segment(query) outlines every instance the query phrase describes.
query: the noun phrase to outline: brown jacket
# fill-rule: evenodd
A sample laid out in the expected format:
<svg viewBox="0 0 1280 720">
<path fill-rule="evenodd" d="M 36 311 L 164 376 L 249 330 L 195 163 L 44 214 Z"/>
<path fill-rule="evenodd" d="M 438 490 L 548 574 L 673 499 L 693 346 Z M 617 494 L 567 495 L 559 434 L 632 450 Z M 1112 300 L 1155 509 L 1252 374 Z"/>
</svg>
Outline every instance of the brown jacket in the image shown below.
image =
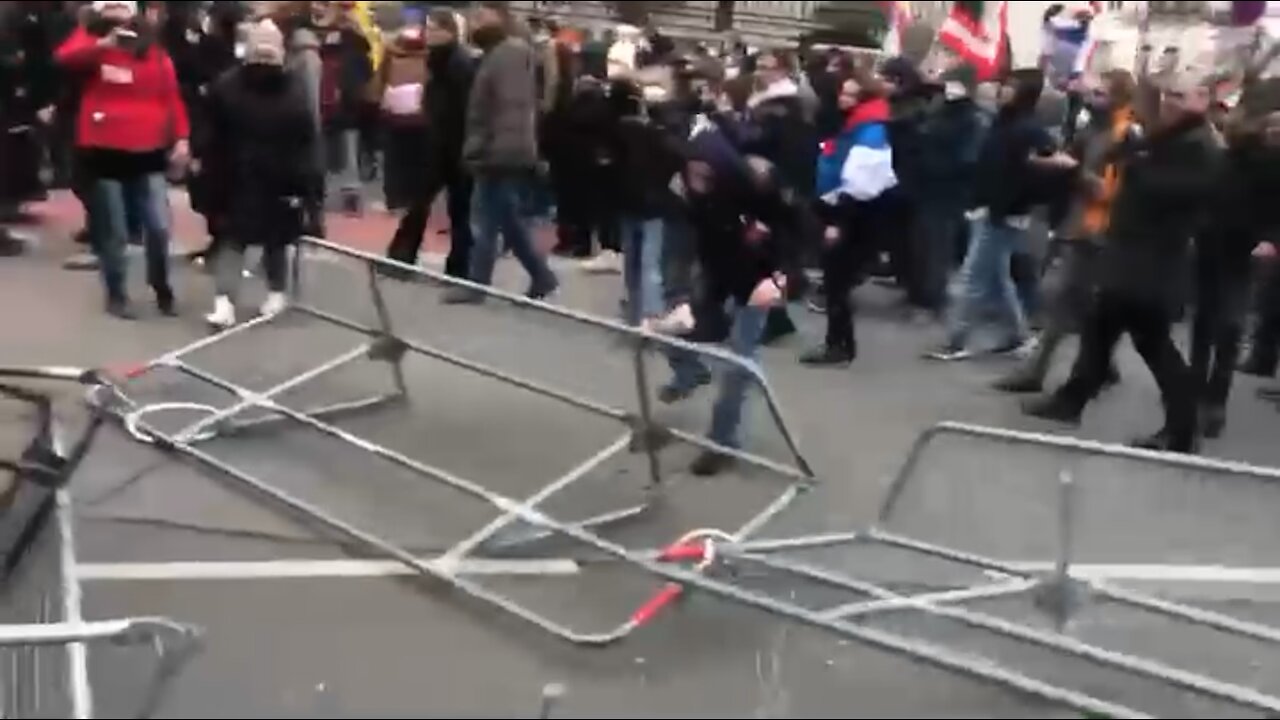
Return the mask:
<svg viewBox="0 0 1280 720">
<path fill-rule="evenodd" d="M 425 87 L 429 75 L 426 62 L 427 52 L 425 45 L 417 46 L 406 44 L 397 39 L 388 45 L 377 78 L 377 95 L 380 99 L 385 97 L 388 90 L 399 86 L 417 84 Z M 384 110 L 384 114 L 390 121 L 401 123 L 426 124 L 425 107 L 420 107 L 418 114 L 411 116 L 391 115 Z"/>
</svg>

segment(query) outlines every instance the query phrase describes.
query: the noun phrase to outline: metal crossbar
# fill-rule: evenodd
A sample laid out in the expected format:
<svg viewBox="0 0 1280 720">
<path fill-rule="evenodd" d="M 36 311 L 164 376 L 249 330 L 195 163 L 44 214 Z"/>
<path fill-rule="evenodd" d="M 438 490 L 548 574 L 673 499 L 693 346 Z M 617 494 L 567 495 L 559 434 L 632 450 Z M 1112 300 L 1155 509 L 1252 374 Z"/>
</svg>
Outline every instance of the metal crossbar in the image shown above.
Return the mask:
<svg viewBox="0 0 1280 720">
<path fill-rule="evenodd" d="M 1072 570 L 1075 484 L 1071 474 L 1060 475 L 1058 557 L 1049 574 L 1028 573 L 1006 562 L 894 534 L 887 529 L 905 485 L 912 481 L 925 446 L 941 435 L 954 434 L 1267 479 L 1280 478 L 1280 470 L 1139 451 L 1072 439 L 947 423 L 926 431 L 916 442 L 883 503 L 878 526 L 858 532 L 763 540 L 757 534 L 814 483 L 814 476 L 787 427 L 771 389 L 757 368 L 722 350 L 693 345 L 313 239 L 303 239 L 303 248 L 365 262 L 378 325 L 370 326 L 312 306 L 299 293 L 292 311 L 362 334 L 365 340 L 350 350 L 265 391 L 254 391 L 187 362 L 188 355 L 242 333 L 269 327 L 277 318 L 263 318 L 172 352 L 126 373 L 131 380 L 165 367 L 235 395 L 234 402 L 175 432 L 165 432 L 146 419 L 150 409 L 129 396 L 127 387 L 100 387 L 90 394 L 90 404 L 120 417 L 139 438 L 217 471 L 220 475 L 381 555 L 574 644 L 604 646 L 630 635 L 691 589 L 1063 706 L 1111 717 L 1149 717 L 1145 711 L 1072 688 L 1060 680 L 1039 679 L 979 656 L 870 627 L 863 621 L 887 613 L 921 613 L 1245 707 L 1280 713 L 1280 699 L 1244 686 L 1080 641 L 1068 634 L 1068 623 L 1092 596 L 1268 643 L 1280 642 L 1280 629 L 1074 577 Z M 404 352 L 420 355 L 625 425 L 625 432 L 603 449 L 526 498 L 514 498 L 336 426 L 326 419 L 332 413 L 365 410 L 405 398 L 408 391 L 399 361 Z M 562 318 L 620 337 L 635 350 L 634 376 L 639 410 L 634 413 L 509 373 L 395 333 L 380 284 L 384 270 L 482 293 L 486 298 Z M 313 431 L 490 505 L 499 515 L 434 558 L 421 558 L 373 530 L 359 527 L 201 448 L 204 441 L 278 423 Z M 632 549 L 606 537 L 600 529 L 616 520 L 637 517 L 650 509 L 649 503 L 574 522 L 553 517 L 541 508 L 613 457 L 636 447 L 645 451 L 649 472 L 647 491 L 656 496 L 665 484 L 657 438 L 672 439 L 725 454 L 790 480 L 766 508 L 732 532 L 695 530 L 666 548 Z M 517 523 L 526 529 L 521 545 L 550 537 L 568 539 L 667 583 L 615 627 L 593 631 L 569 627 L 475 581 L 457 568 L 496 546 L 513 542 L 508 530 Z M 769 460 L 656 422 L 648 403 L 649 383 L 640 354 L 649 349 L 696 354 L 722 363 L 757 387 L 792 455 L 790 463 Z M 918 558 L 935 558 L 997 575 L 973 586 L 910 593 L 785 557 L 789 553 L 824 547 L 858 548 L 869 544 L 896 548 Z M 389 394 L 339 406 L 297 410 L 278 402 L 279 395 L 364 358 L 388 362 L 395 390 Z M 714 571 L 721 565 L 756 567 L 800 584 L 817 584 L 867 597 L 817 610 L 758 589 L 749 589 Z M 1022 596 L 1045 600 L 1058 623 L 1056 632 L 965 608 L 968 602 Z M 249 409 L 267 410 L 272 416 L 244 421 L 241 416 Z M 302 278 L 295 261 L 294 280 Z"/>
</svg>

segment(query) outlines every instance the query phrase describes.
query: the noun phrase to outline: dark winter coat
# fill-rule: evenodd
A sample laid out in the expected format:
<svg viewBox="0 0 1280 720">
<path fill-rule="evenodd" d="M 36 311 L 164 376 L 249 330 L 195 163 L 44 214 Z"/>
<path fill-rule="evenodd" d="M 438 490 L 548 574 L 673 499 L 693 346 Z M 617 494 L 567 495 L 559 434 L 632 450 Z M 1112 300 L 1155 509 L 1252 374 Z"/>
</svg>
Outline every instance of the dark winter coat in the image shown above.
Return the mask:
<svg viewBox="0 0 1280 720">
<path fill-rule="evenodd" d="M 991 221 L 1001 223 L 1009 218 L 1029 215 L 1035 206 L 1044 200 L 1042 185 L 1044 174 L 1029 161 L 1032 156 L 1050 153 L 1054 147 L 1053 139 L 1036 116 L 1036 109 L 1042 85 L 1029 79 L 1015 88 L 1015 96 L 1011 103 L 1001 108 L 987 133 L 979 155 L 976 178 L 974 206 L 988 210 Z"/>
<path fill-rule="evenodd" d="M 649 118 L 639 114 L 627 114 L 618 120 L 614 154 L 617 165 L 618 208 L 625 215 L 632 218 L 649 219 L 663 217 L 675 212 L 678 206 L 678 200 L 670 189 L 672 179 L 683 167 L 686 154 L 682 140 Z"/>
<path fill-rule="evenodd" d="M 1204 229 L 1215 196 L 1214 190 L 1222 178 L 1224 151 L 1213 130 L 1203 118 L 1152 134 L 1144 140 L 1129 143 L 1115 151 L 1121 165 L 1120 186 L 1113 205 L 1102 258 L 1102 289 L 1142 302 L 1165 303 L 1171 308 L 1182 302 L 1180 277 L 1185 275 L 1191 238 Z"/>
<path fill-rule="evenodd" d="M 52 14 L 30 3 L 3 3 L 0 9 L 0 205 L 15 204 L 38 197 L 44 191 L 39 175 L 42 158 L 40 135 L 37 118 L 38 111 L 53 104 L 56 99 L 58 73 L 53 61 L 54 38 L 52 23 Z"/>
<path fill-rule="evenodd" d="M 455 43 L 447 46 L 431 48 L 428 54 L 429 79 L 424 92 L 425 113 L 428 120 L 429 139 L 433 149 L 430 163 L 449 168 L 459 168 L 466 137 L 466 119 L 474 73 L 474 62 L 467 52 Z"/>
<path fill-rule="evenodd" d="M 250 65 L 233 70 L 215 83 L 210 94 L 211 152 L 204 169 L 211 186 L 220 190 L 210 196 L 211 211 L 225 218 L 228 235 L 242 244 L 290 241 L 300 233 L 302 203 L 317 185 L 315 163 L 317 138 L 303 82 L 297 75 L 275 67 Z"/>
<path fill-rule="evenodd" d="M 932 207 L 946 206 L 962 209 L 969 205 L 980 151 L 984 142 L 985 126 L 981 112 L 970 99 L 939 103 L 925 118 L 919 135 L 918 200 Z"/>
<path fill-rule="evenodd" d="M 704 194 L 687 191 L 690 220 L 697 231 L 699 260 L 711 295 L 733 299 L 744 306 L 757 285 L 778 272 L 792 278 L 789 287 L 797 287 L 798 211 L 776 180 L 765 183 L 757 183 L 740 152 L 725 132 L 715 128 L 698 134 L 688 142 L 688 159 L 708 165 L 712 173 L 711 188 Z M 757 220 L 770 231 L 762 238 L 750 240 L 747 231 Z"/>
<path fill-rule="evenodd" d="M 1280 242 L 1280 168 L 1280 148 L 1266 146 L 1256 135 L 1235 139 L 1224 155 L 1223 173 L 1206 231 L 1196 238 L 1200 258 L 1214 263 L 1231 276 L 1246 281 L 1251 263 L 1251 251 L 1262 241 Z"/>
<path fill-rule="evenodd" d="M 775 166 L 783 186 L 807 198 L 813 194 L 814 190 L 819 141 L 815 125 L 807 120 L 803 102 L 797 85 L 788 79 L 771 86 L 751 98 L 742 142 L 744 153 L 765 158 Z"/>
<path fill-rule="evenodd" d="M 466 139 L 463 152 L 464 161 L 475 171 L 531 170 L 538 164 L 537 131 L 538 98 L 535 75 L 536 59 L 532 47 L 523 39 L 510 35 L 498 41 L 487 50 L 477 69 L 468 106 L 466 126 Z"/>
</svg>

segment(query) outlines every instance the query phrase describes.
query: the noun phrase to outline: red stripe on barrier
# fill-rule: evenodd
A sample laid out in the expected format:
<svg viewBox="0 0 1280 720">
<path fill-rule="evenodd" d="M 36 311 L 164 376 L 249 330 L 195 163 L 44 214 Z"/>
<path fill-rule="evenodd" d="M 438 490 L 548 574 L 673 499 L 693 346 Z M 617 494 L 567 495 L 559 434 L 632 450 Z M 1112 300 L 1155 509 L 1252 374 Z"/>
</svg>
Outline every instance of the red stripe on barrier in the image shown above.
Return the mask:
<svg viewBox="0 0 1280 720">
<path fill-rule="evenodd" d="M 115 377 L 127 380 L 132 380 L 144 374 L 148 371 L 149 367 L 148 363 L 131 363 L 108 366 L 106 369 L 109 374 Z"/>
<path fill-rule="evenodd" d="M 673 545 L 667 548 L 659 555 L 658 560 L 662 562 L 698 562 L 705 559 L 705 545 L 700 542 L 692 542 L 681 544 Z"/>
<path fill-rule="evenodd" d="M 678 598 L 683 592 L 683 587 L 675 583 L 670 583 L 661 590 L 634 612 L 631 618 L 631 622 L 638 627 L 645 625 L 659 612 Z"/>
</svg>

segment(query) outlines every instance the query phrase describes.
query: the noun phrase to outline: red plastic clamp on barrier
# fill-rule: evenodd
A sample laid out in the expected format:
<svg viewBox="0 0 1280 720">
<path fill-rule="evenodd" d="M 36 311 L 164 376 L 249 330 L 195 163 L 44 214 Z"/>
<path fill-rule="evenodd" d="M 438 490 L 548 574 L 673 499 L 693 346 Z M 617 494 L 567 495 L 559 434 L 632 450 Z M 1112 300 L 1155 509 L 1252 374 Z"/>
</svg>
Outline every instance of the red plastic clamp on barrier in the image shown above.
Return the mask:
<svg viewBox="0 0 1280 720">
<path fill-rule="evenodd" d="M 676 600 L 683 592 L 683 587 L 676 583 L 669 583 L 649 600 L 638 608 L 631 617 L 631 623 L 637 627 L 645 625 L 664 608 Z"/>
<path fill-rule="evenodd" d="M 662 562 L 700 562 L 706 558 L 706 547 L 704 542 L 692 541 L 671 545 L 659 554 L 658 560 Z"/>
<path fill-rule="evenodd" d="M 105 369 L 108 375 L 121 379 L 128 380 L 135 379 L 148 371 L 149 365 L 145 363 L 124 363 L 116 365 L 108 366 Z"/>
</svg>

